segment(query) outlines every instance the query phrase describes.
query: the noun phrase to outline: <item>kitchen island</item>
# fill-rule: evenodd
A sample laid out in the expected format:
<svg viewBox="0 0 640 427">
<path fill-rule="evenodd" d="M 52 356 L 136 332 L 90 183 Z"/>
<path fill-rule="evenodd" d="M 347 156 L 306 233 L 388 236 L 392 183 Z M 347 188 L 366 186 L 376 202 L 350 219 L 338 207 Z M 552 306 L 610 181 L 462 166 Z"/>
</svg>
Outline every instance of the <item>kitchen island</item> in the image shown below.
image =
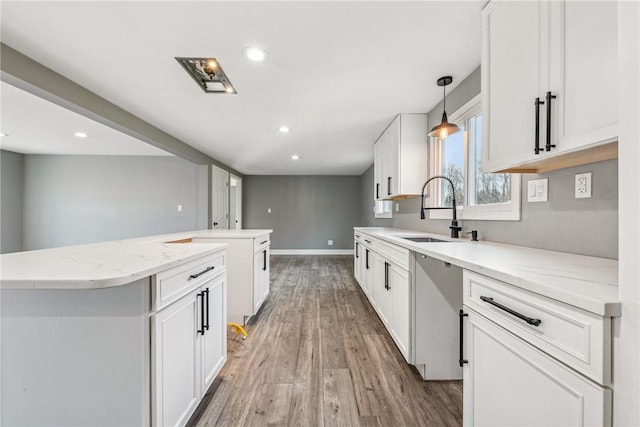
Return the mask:
<svg viewBox="0 0 640 427">
<path fill-rule="evenodd" d="M 1 368 L 2 394 L 1 425 L 185 425 L 226 360 L 227 244 L 192 241 L 197 238 L 205 239 L 220 232 L 213 230 L 195 231 L 0 255 L 0 291 L 2 362 Z"/>
</svg>

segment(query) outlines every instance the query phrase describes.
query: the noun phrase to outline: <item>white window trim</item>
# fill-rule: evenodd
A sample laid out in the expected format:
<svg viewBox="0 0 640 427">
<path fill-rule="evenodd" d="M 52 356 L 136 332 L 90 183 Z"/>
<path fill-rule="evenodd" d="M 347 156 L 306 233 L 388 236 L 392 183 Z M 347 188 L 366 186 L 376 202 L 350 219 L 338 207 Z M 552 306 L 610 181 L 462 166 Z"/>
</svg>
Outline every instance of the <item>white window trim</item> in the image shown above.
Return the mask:
<svg viewBox="0 0 640 427">
<path fill-rule="evenodd" d="M 519 221 L 521 217 L 521 174 L 511 174 L 511 198 L 510 202 L 506 203 L 472 206 L 457 206 L 457 218 L 461 220 L 488 220 Z M 451 115 L 449 121 L 453 123 L 474 115 L 481 111 L 481 94 L 478 94 Z M 430 170 L 434 171 L 438 170 L 436 160 L 440 158 L 440 144 L 437 143 L 438 138 L 430 138 L 429 144 L 430 148 Z M 425 196 L 426 201 L 425 207 L 433 207 L 440 199 L 440 185 L 430 185 L 432 191 L 428 192 L 429 197 Z M 447 210 L 429 210 L 429 219 L 452 219 L 452 213 Z M 467 141 L 465 141 L 465 161 L 464 166 L 465 172 L 465 179 L 468 172 L 467 162 L 468 158 L 468 154 L 466 151 L 468 147 Z"/>
</svg>

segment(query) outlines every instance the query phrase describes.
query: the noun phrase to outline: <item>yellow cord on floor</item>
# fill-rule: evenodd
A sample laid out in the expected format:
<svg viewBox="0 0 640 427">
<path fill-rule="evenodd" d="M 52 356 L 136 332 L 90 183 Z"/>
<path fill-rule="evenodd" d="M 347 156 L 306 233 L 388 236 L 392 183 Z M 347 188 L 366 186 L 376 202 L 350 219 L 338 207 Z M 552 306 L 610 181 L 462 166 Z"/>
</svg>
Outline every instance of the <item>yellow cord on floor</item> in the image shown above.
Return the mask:
<svg viewBox="0 0 640 427">
<path fill-rule="evenodd" d="M 248 335 L 248 334 L 244 328 L 238 324 L 234 323 L 227 323 L 227 325 L 232 327 L 235 333 L 243 335 L 242 339 L 245 340 Z"/>
</svg>

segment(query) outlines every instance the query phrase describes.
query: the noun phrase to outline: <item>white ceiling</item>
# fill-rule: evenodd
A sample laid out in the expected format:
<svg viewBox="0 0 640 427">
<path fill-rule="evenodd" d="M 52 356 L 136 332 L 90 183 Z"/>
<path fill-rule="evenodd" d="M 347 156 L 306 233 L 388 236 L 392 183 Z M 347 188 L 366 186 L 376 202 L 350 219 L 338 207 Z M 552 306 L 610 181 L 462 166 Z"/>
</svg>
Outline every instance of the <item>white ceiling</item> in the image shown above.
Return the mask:
<svg viewBox="0 0 640 427">
<path fill-rule="evenodd" d="M 244 174 L 360 174 L 373 163 L 373 143 L 397 113 L 427 112 L 441 100 L 442 91 L 435 83 L 439 76 L 453 74 L 454 87 L 480 64 L 480 1 L 354 2 L 202 2 L 2 2 L 1 34 L 3 42 L 183 141 Z M 237 91 L 237 95 L 204 94 L 175 60 L 176 56 L 213 56 L 218 59 Z M 260 46 L 269 53 L 265 63 L 251 63 L 241 55 L 246 46 Z M 292 132 L 284 135 L 277 130 L 282 125 L 290 125 Z M 298 162 L 289 159 L 294 152 L 302 157 Z"/>
<path fill-rule="evenodd" d="M 171 156 L 171 154 L 71 111 L 4 82 L 0 82 L 1 107 L 0 114 L 0 124 L 2 132 L 9 135 L 0 139 L 0 149 L 26 154 L 110 155 L 136 155 Z M 74 136 L 75 132 L 84 132 L 90 136 L 83 139 Z"/>
</svg>

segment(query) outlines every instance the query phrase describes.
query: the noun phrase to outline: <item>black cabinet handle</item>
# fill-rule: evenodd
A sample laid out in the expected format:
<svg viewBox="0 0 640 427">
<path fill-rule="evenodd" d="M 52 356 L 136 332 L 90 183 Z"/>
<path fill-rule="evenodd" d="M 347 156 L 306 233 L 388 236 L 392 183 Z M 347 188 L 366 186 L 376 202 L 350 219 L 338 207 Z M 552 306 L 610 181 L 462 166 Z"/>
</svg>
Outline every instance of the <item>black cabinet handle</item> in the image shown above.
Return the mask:
<svg viewBox="0 0 640 427">
<path fill-rule="evenodd" d="M 262 241 L 260 244 L 260 245 L 264 244 L 268 242 L 268 240 L 264 240 L 266 241 Z"/>
<path fill-rule="evenodd" d="M 267 249 L 263 250 L 263 266 L 262 270 L 265 271 L 266 271 L 267 267 Z"/>
<path fill-rule="evenodd" d="M 190 280 L 195 279 L 204 274 L 215 269 L 215 266 L 212 266 L 208 267 L 204 270 L 196 274 L 193 274 L 189 276 L 188 280 Z"/>
<path fill-rule="evenodd" d="M 524 315 L 499 303 L 495 302 L 493 298 L 484 296 L 479 297 L 481 300 L 490 304 L 526 322 L 531 325 L 538 327 L 541 323 L 541 319 L 535 319 Z"/>
<path fill-rule="evenodd" d="M 387 191 L 387 195 L 391 195 L 391 181 L 392 177 L 389 176 L 387 179 L 387 187 L 388 187 Z"/>
<path fill-rule="evenodd" d="M 360 243 L 356 242 L 356 247 L 355 254 L 356 258 L 359 258 L 359 244 Z"/>
<path fill-rule="evenodd" d="M 390 290 L 389 275 L 389 270 L 390 264 L 387 262 L 385 262 L 385 288 L 386 290 Z"/>
<path fill-rule="evenodd" d="M 200 329 L 197 330 L 197 334 L 198 334 L 204 335 L 204 292 L 203 292 L 196 294 L 196 304 L 198 300 L 199 297 L 200 299 Z"/>
<path fill-rule="evenodd" d="M 546 104 L 547 102 L 546 111 L 546 145 L 545 147 L 547 152 L 551 151 L 551 148 L 555 148 L 556 146 L 555 144 L 551 144 L 551 100 L 557 98 L 556 96 L 551 94 L 551 92 L 547 92 L 546 95 Z"/>
<path fill-rule="evenodd" d="M 366 242 L 370 244 L 373 243 L 369 240 L 365 239 L 365 243 Z"/>
<path fill-rule="evenodd" d="M 544 101 L 540 101 L 538 96 L 535 100 L 535 144 L 534 153 L 537 155 L 544 150 L 540 148 L 539 140 L 540 138 L 540 105 L 544 105 Z"/>
<path fill-rule="evenodd" d="M 366 269 L 367 269 L 371 268 L 369 266 L 369 249 L 366 249 Z"/>
<path fill-rule="evenodd" d="M 206 296 L 206 307 L 205 314 L 206 322 L 204 326 L 205 331 L 206 330 L 209 330 L 209 288 L 206 288 L 203 292 Z"/>
<path fill-rule="evenodd" d="M 464 364 L 468 363 L 468 359 L 464 359 L 464 350 L 463 346 L 464 338 L 464 328 L 463 319 L 469 315 L 460 310 L 459 313 L 459 367 L 463 367 Z"/>
<path fill-rule="evenodd" d="M 376 183 L 376 198 L 377 200 L 380 196 L 379 195 L 379 190 L 380 184 L 378 183 Z"/>
</svg>

